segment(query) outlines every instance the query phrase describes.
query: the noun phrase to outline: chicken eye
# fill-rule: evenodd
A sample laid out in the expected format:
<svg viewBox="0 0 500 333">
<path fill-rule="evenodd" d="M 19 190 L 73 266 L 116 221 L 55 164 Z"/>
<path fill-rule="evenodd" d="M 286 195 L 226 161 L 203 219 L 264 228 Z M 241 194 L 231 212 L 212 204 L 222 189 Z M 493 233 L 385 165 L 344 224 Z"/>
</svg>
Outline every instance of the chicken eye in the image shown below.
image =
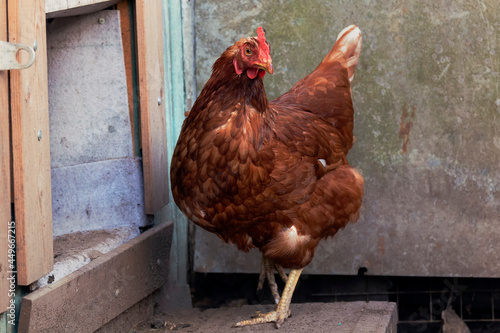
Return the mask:
<svg viewBox="0 0 500 333">
<path fill-rule="evenodd" d="M 245 51 L 244 51 L 247 56 L 251 55 L 252 54 L 252 50 L 250 48 L 246 48 Z"/>
</svg>

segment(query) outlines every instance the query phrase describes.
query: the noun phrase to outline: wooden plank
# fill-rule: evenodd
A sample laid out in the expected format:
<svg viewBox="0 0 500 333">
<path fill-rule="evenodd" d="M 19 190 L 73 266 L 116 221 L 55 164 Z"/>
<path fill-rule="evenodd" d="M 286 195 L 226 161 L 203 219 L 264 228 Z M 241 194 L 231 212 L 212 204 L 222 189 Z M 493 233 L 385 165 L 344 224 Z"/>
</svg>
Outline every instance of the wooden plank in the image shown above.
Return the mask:
<svg viewBox="0 0 500 333">
<path fill-rule="evenodd" d="M 245 320 L 258 311 L 264 313 L 274 310 L 275 305 L 268 304 L 245 305 L 237 307 L 223 307 L 207 309 L 196 308 L 175 310 L 166 314 L 155 314 L 155 320 L 162 320 L 166 322 L 187 324 L 189 328 L 180 332 L 201 333 L 212 332 L 253 333 L 309 332 L 313 333 L 324 332 L 347 333 L 397 333 L 398 316 L 396 303 L 381 301 L 357 301 L 345 302 L 340 301 L 336 302 L 291 303 L 290 308 L 292 314 L 278 330 L 273 323 L 262 324 L 253 326 L 247 326 L 242 329 L 233 327 L 237 321 Z M 145 321 L 135 327 L 135 332 L 155 332 L 147 326 L 152 321 Z"/>
<path fill-rule="evenodd" d="M 155 213 L 168 203 L 168 195 L 169 191 L 168 178 L 169 173 L 166 132 L 166 121 L 164 93 L 163 62 L 163 40 L 162 9 L 160 0 L 136 0 L 135 4 L 136 14 L 136 27 L 139 99 L 141 118 L 141 131 L 146 214 L 151 214 Z"/>
<path fill-rule="evenodd" d="M 113 5 L 121 0 L 46 0 L 46 4 L 45 8 L 47 16 L 47 18 L 61 17 L 86 14 L 98 11 L 104 9 Z"/>
<path fill-rule="evenodd" d="M 167 101 L 166 105 L 167 113 L 167 150 L 173 153 L 185 116 L 185 111 L 190 109 L 191 103 L 195 98 L 195 83 L 189 79 L 195 77 L 194 66 L 188 62 L 193 61 L 194 49 L 194 37 L 192 24 L 194 5 L 190 0 L 163 2 L 164 24 L 166 31 L 165 36 L 164 53 L 168 70 L 165 71 L 165 80 L 166 84 L 165 91 Z M 167 218 L 176 221 L 173 247 L 171 252 L 172 264 L 169 274 L 169 287 L 175 290 L 186 290 L 188 286 L 187 281 L 187 273 L 189 269 L 188 251 L 189 247 L 188 232 L 189 225 L 186 217 L 177 207 L 170 192 L 170 202 L 167 210 Z M 169 153 L 169 162 L 172 157 Z"/>
<path fill-rule="evenodd" d="M 138 98 L 136 80 L 134 76 L 135 66 L 135 58 L 133 42 L 134 41 L 133 26 L 133 7 L 132 9 L 133 2 L 130 0 L 124 0 L 117 4 L 117 8 L 120 13 L 120 19 L 125 68 L 127 83 L 128 102 L 129 108 L 129 115 L 134 153 L 139 156 L 140 144 L 140 135 L 139 120 L 136 116 L 136 103 Z"/>
<path fill-rule="evenodd" d="M 36 45 L 36 61 L 30 68 L 10 72 L 13 167 L 15 218 L 16 224 L 18 285 L 28 285 L 50 271 L 53 265 L 52 217 L 49 126 L 48 93 L 45 6 L 45 0 L 8 0 L 8 25 L 10 42 L 26 44 L 32 46 Z"/>
<path fill-rule="evenodd" d="M 38 290 L 24 297 L 21 306 L 19 332 L 93 332 L 125 310 L 157 289 L 166 282 L 168 270 L 168 260 L 173 227 L 173 223 L 169 222 L 155 226 L 127 243 L 99 257 L 77 271 L 54 283 Z"/>
<path fill-rule="evenodd" d="M 10 157 L 9 109 L 8 71 L 0 71 L 0 296 L 0 314 L 7 309 L 10 297 L 7 297 L 9 288 L 8 273 L 9 269 L 8 258 L 8 223 L 11 219 L 11 202 Z M 7 23 L 6 18 L 7 10 L 5 0 L 0 3 L 0 40 L 7 41 Z"/>
</svg>

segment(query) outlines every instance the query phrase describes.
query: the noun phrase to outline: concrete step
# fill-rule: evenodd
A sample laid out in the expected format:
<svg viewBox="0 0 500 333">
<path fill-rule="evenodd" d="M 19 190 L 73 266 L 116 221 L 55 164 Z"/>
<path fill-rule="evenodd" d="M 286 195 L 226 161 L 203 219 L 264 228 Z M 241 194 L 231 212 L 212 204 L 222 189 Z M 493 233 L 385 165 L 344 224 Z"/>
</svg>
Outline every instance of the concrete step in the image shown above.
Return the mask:
<svg viewBox="0 0 500 333">
<path fill-rule="evenodd" d="M 356 333 L 388 333 L 397 332 L 397 308 L 395 303 L 383 302 L 338 302 L 336 303 L 304 303 L 291 305 L 292 317 L 288 318 L 278 331 L 273 323 L 237 328 L 233 326 L 236 322 L 250 318 L 256 311 L 267 312 L 273 310 L 274 305 L 245 305 L 241 307 L 233 307 L 202 310 L 195 308 L 176 311 L 172 313 L 154 317 L 133 328 L 130 332 L 138 333 L 149 331 L 153 327 L 182 332 L 202 332 L 207 333 L 232 332 L 236 333 L 241 332 L 304 332 L 313 333 L 317 332 Z"/>
</svg>

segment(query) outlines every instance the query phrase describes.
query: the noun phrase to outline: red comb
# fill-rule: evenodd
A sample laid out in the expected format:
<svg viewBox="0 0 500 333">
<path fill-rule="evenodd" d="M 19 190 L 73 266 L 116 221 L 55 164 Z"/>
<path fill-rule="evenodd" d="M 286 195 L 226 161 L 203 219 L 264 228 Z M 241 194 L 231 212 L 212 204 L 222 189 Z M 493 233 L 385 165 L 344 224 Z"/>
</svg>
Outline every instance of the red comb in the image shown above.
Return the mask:
<svg viewBox="0 0 500 333">
<path fill-rule="evenodd" d="M 259 44 L 261 51 L 263 51 L 267 54 L 269 55 L 270 53 L 269 45 L 266 42 L 265 32 L 263 28 L 262 27 L 258 27 L 257 29 L 257 33 L 258 35 L 257 40 Z"/>
</svg>

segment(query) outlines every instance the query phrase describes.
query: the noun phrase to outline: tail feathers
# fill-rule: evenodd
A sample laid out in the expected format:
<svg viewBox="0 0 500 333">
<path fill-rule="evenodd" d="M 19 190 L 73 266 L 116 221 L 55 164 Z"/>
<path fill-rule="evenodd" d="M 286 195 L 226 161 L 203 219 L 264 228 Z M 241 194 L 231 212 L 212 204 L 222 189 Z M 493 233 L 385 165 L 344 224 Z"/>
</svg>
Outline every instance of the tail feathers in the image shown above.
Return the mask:
<svg viewBox="0 0 500 333">
<path fill-rule="evenodd" d="M 339 35 L 337 42 L 316 69 L 293 86 L 288 92 L 271 102 L 271 106 L 275 108 L 283 108 L 292 104 L 299 105 L 313 113 L 331 122 L 336 128 L 341 129 L 346 141 L 346 147 L 350 148 L 352 144 L 353 108 L 352 104 L 350 83 L 353 78 L 355 69 L 359 59 L 362 41 L 361 31 L 356 25 L 351 25 L 343 30 Z"/>
<path fill-rule="evenodd" d="M 351 25 L 342 30 L 338 35 L 337 40 L 334 46 L 330 52 L 325 59 L 330 59 L 333 57 L 337 57 L 339 56 L 338 52 L 341 52 L 345 60 L 348 71 L 349 81 L 352 82 L 354 76 L 354 72 L 359 60 L 360 55 L 362 46 L 362 38 L 361 31 L 356 25 Z"/>
</svg>

